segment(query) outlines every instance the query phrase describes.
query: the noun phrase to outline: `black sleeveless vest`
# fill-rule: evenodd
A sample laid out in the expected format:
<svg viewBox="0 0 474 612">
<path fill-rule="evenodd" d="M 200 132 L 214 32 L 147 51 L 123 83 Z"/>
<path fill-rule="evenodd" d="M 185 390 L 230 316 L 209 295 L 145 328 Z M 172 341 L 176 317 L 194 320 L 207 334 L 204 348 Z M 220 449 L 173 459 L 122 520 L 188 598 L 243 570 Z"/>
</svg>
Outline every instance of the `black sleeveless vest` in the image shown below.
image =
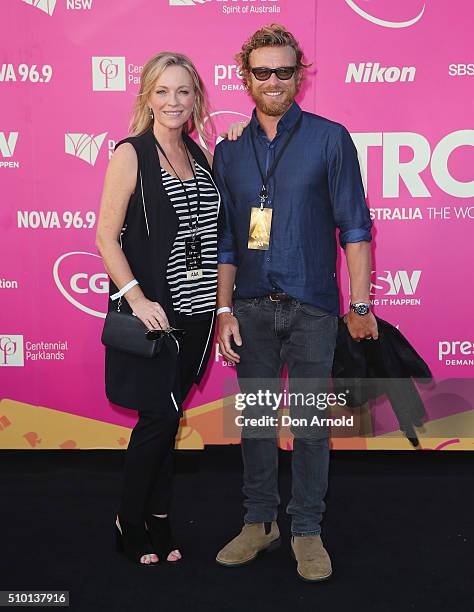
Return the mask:
<svg viewBox="0 0 474 612">
<path fill-rule="evenodd" d="M 173 308 L 171 294 L 166 278 L 167 264 L 179 226 L 177 215 L 163 185 L 159 158 L 152 129 L 139 136 L 126 138 L 118 143 L 115 148 L 126 142 L 131 143 L 137 153 L 138 163 L 136 186 L 129 202 L 121 236 L 121 245 L 130 267 L 144 294 L 150 300 L 159 302 L 165 311 L 171 326 L 176 326 L 176 314 Z M 106 382 L 106 395 L 113 403 L 133 409 L 151 409 L 163 400 L 163 394 L 170 398 L 170 391 L 175 391 L 173 366 L 168 353 L 162 350 L 156 359 L 148 359 L 113 350 L 107 347 L 105 372 Z M 184 142 L 194 159 L 211 175 L 211 169 L 201 148 L 188 135 L 183 135 Z M 210 338 L 199 370 L 193 382 L 199 382 L 206 368 L 212 343 Z M 131 312 L 128 302 L 122 297 L 120 309 L 126 312 Z M 117 309 L 117 301 L 109 300 L 108 310 Z M 118 291 L 111 278 L 109 296 Z"/>
</svg>

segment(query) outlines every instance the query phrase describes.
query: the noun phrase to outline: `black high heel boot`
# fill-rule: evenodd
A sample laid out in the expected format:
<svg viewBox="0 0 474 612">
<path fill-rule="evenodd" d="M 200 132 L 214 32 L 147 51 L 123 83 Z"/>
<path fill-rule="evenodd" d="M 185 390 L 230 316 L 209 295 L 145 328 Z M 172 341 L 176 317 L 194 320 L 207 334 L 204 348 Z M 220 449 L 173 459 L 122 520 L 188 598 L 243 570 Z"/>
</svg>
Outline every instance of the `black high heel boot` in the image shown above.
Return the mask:
<svg viewBox="0 0 474 612">
<path fill-rule="evenodd" d="M 120 528 L 119 528 L 115 519 L 116 551 L 124 554 L 131 562 L 146 566 L 156 566 L 159 562 L 142 563 L 140 560 L 143 555 L 150 554 L 158 554 L 152 548 L 149 537 L 144 525 L 134 524 L 124 521 L 119 516 Z"/>
<path fill-rule="evenodd" d="M 166 561 L 171 564 L 178 563 L 181 559 L 174 561 L 168 561 L 167 557 L 172 551 L 180 549 L 179 548 L 172 533 L 169 517 L 158 517 L 151 514 L 147 514 L 145 520 L 152 545 L 155 552 L 161 560 Z"/>
</svg>

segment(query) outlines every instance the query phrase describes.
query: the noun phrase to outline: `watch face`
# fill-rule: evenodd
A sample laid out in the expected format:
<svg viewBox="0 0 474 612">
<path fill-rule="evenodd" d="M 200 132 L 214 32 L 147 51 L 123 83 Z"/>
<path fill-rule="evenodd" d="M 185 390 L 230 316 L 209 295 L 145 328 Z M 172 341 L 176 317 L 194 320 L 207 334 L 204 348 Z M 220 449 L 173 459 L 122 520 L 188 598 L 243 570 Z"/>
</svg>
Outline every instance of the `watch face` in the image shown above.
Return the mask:
<svg viewBox="0 0 474 612">
<path fill-rule="evenodd" d="M 364 304 L 360 304 L 355 307 L 355 311 L 360 315 L 365 315 L 369 312 L 369 308 L 368 306 Z"/>
</svg>

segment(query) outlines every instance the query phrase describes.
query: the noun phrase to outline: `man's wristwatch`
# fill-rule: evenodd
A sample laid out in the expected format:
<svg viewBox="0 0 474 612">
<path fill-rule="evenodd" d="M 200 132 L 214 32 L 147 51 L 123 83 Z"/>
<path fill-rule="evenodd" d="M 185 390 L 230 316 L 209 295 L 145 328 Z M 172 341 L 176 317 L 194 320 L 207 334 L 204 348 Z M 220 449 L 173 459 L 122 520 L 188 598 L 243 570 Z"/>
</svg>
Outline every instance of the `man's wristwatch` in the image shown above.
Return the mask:
<svg viewBox="0 0 474 612">
<path fill-rule="evenodd" d="M 354 311 L 357 314 L 361 316 L 368 314 L 370 310 L 370 304 L 361 302 L 359 302 L 354 304 L 350 302 L 350 309 Z"/>
</svg>

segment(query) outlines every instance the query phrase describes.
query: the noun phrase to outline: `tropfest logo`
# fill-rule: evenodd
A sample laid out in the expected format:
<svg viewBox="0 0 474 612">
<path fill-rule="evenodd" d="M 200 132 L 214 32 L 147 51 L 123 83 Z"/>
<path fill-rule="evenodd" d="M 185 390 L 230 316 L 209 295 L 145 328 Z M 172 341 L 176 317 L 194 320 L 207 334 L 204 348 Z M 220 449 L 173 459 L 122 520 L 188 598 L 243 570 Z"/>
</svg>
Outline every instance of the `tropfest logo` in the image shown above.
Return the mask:
<svg viewBox="0 0 474 612">
<path fill-rule="evenodd" d="M 363 9 L 361 5 L 363 0 L 345 0 L 346 4 L 356 13 L 365 20 L 382 27 L 389 28 L 407 28 L 419 22 L 425 11 L 425 2 L 422 3 L 418 0 L 413 0 L 407 4 L 413 5 L 413 12 L 410 17 L 399 19 L 401 20 L 384 19 L 375 15 L 379 5 L 381 4 L 380 0 L 365 0 Z M 421 4 L 421 10 L 419 7 Z"/>
</svg>

